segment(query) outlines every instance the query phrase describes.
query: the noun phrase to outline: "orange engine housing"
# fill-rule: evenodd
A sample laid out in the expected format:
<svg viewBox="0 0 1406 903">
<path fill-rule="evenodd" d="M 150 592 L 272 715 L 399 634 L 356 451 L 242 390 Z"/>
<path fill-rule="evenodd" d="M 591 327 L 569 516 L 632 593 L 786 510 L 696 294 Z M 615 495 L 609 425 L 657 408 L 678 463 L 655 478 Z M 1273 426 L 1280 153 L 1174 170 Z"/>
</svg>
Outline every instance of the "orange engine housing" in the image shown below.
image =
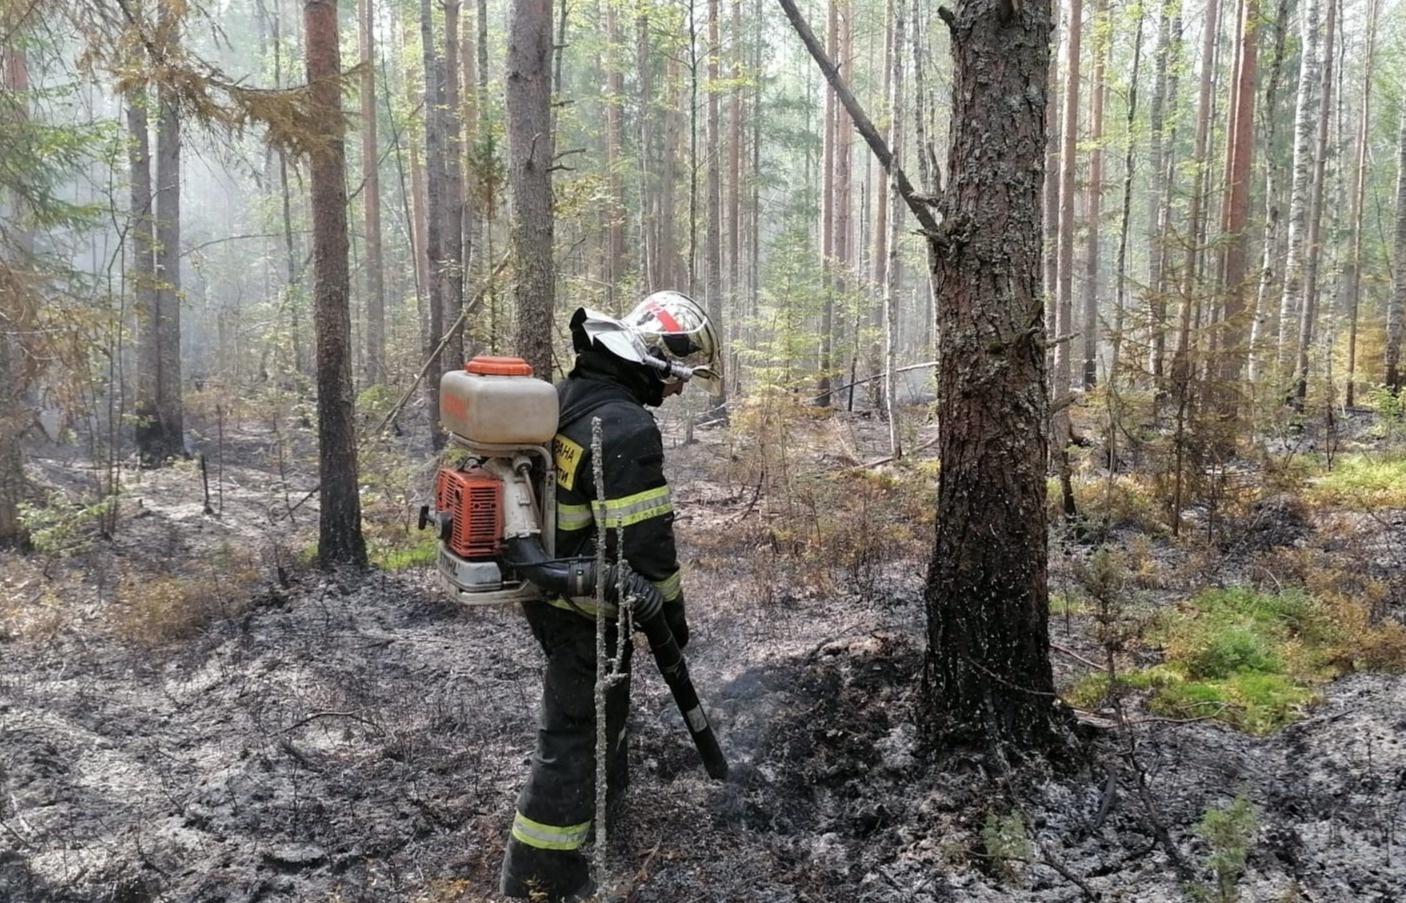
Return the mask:
<svg viewBox="0 0 1406 903">
<path fill-rule="evenodd" d="M 477 467 L 465 470 L 439 469 L 436 480 L 436 506 L 438 510 L 452 514 L 452 528 L 448 543 L 450 549 L 461 558 L 470 559 L 493 558 L 498 552 L 503 538 L 503 486 L 499 479 Z"/>
</svg>

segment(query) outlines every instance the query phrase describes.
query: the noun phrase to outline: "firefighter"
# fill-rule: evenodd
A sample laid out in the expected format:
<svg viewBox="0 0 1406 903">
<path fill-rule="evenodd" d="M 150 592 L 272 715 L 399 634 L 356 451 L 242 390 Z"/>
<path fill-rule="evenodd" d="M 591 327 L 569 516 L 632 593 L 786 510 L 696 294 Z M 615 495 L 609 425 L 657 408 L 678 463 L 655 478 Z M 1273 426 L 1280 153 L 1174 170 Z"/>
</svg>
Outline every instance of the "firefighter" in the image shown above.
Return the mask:
<svg viewBox="0 0 1406 903">
<path fill-rule="evenodd" d="M 670 365 L 701 369 L 705 378 L 714 379 L 719 347 L 711 322 L 697 302 L 678 292 L 652 293 L 621 321 L 578 308 L 570 324 L 576 358 L 574 368 L 558 387 L 561 414 L 553 448 L 557 473 L 556 556 L 593 556 L 602 525 L 607 527 L 607 558 L 624 562 L 659 589 L 665 601 L 665 617 L 681 649 L 689 639 L 673 529 L 673 507 L 663 469 L 663 448 L 659 429 L 648 410 L 683 390 L 684 381 Z M 563 901 L 584 899 L 595 892 L 581 848 L 591 834 L 595 788 L 595 601 L 584 596 L 524 603 L 526 618 L 547 659 L 536 746 L 528 781 L 520 793 L 501 872 L 501 892 L 507 897 Z M 626 733 L 631 645 L 626 637 L 623 659 L 627 674 L 607 694 L 608 796 L 612 811 L 627 784 Z M 601 418 L 604 499 L 597 499 L 591 448 L 592 419 Z M 613 619 L 607 626 L 607 648 L 613 657 L 619 639 Z"/>
</svg>

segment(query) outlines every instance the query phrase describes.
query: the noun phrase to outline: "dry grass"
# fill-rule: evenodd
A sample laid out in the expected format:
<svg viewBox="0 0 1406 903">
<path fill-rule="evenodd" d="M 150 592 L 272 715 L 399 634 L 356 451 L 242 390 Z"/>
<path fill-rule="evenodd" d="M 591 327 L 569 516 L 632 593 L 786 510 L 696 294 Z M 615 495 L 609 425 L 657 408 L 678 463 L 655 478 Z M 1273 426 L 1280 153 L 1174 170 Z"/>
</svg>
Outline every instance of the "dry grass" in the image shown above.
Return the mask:
<svg viewBox="0 0 1406 903">
<path fill-rule="evenodd" d="M 214 621 L 236 617 L 252 607 L 263 579 L 257 564 L 251 557 L 223 548 L 201 566 L 178 574 L 125 573 L 121 578 L 109 614 L 109 624 L 119 637 L 138 646 L 156 648 L 196 636 Z"/>
</svg>

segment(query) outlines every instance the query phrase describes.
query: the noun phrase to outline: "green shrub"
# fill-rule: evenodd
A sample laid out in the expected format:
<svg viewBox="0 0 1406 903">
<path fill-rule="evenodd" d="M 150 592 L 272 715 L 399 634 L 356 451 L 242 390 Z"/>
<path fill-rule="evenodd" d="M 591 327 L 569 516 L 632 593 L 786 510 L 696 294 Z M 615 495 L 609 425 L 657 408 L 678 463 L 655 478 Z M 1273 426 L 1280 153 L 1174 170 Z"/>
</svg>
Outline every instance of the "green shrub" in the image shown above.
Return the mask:
<svg viewBox="0 0 1406 903">
<path fill-rule="evenodd" d="M 1210 846 L 1206 864 L 1215 877 L 1215 885 L 1211 888 L 1201 886 L 1194 889 L 1194 896 L 1219 903 L 1234 903 L 1238 898 L 1237 885 L 1244 873 L 1248 855 L 1258 828 L 1258 815 L 1247 798 L 1239 795 L 1225 807 L 1208 809 L 1195 830 Z"/>
</svg>

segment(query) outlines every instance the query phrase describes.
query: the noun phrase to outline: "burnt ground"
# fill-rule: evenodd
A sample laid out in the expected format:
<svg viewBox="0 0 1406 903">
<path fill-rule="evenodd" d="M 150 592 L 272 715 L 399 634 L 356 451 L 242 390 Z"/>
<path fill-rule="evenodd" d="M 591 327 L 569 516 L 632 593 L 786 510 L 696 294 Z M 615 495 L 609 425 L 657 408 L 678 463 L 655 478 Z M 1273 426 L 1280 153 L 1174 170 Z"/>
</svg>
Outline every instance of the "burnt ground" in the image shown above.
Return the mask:
<svg viewBox="0 0 1406 903">
<path fill-rule="evenodd" d="M 191 497 L 191 469 L 146 475 L 115 537 L 81 553 L 4 559 L 11 612 L 42 597 L 47 621 L 12 615 L 0 637 L 0 901 L 284 900 L 491 900 L 501 847 L 530 749 L 540 655 L 512 610 L 461 610 L 441 601 L 427 572 L 321 575 L 294 563 L 309 521 L 268 523 L 283 490 L 270 488 L 269 466 L 253 450 L 227 467 L 225 515 L 211 519 Z M 1193 829 L 1207 809 L 1244 794 L 1259 811 L 1240 898 L 1248 900 L 1392 900 L 1406 898 L 1406 849 L 1397 826 L 1406 815 L 1406 677 L 1360 673 L 1332 683 L 1304 720 L 1260 739 L 1211 721 L 1177 723 L 1134 715 L 1131 727 L 1093 731 L 1087 749 L 1058 764 L 995 772 L 989 760 L 922 749 L 914 721 L 921 652 L 921 561 L 903 555 L 855 583 L 836 580 L 813 585 L 772 564 L 743 526 L 757 500 L 744 483 L 720 487 L 707 468 L 734 452 L 709 437 L 672 455 L 693 627 L 692 669 L 735 770 L 727 785 L 706 779 L 647 655 L 637 659 L 627 816 L 613 833 L 612 865 L 623 895 L 641 903 L 732 901 L 1082 900 L 1088 891 L 1108 900 L 1181 900 L 1210 880 L 1207 845 Z M 107 628 L 122 570 L 177 571 L 220 583 L 220 574 L 188 565 L 231 545 L 251 556 L 261 579 L 239 588 L 240 600 L 182 641 L 147 645 Z M 1015 811 L 1035 840 L 993 861 L 982 828 Z M 1080 617 L 1054 631 L 1065 648 L 1095 655 Z M 1055 662 L 1062 682 L 1083 673 L 1080 663 L 1063 654 Z M 42 462 L 44 477 L 58 484 L 71 465 Z"/>
</svg>

